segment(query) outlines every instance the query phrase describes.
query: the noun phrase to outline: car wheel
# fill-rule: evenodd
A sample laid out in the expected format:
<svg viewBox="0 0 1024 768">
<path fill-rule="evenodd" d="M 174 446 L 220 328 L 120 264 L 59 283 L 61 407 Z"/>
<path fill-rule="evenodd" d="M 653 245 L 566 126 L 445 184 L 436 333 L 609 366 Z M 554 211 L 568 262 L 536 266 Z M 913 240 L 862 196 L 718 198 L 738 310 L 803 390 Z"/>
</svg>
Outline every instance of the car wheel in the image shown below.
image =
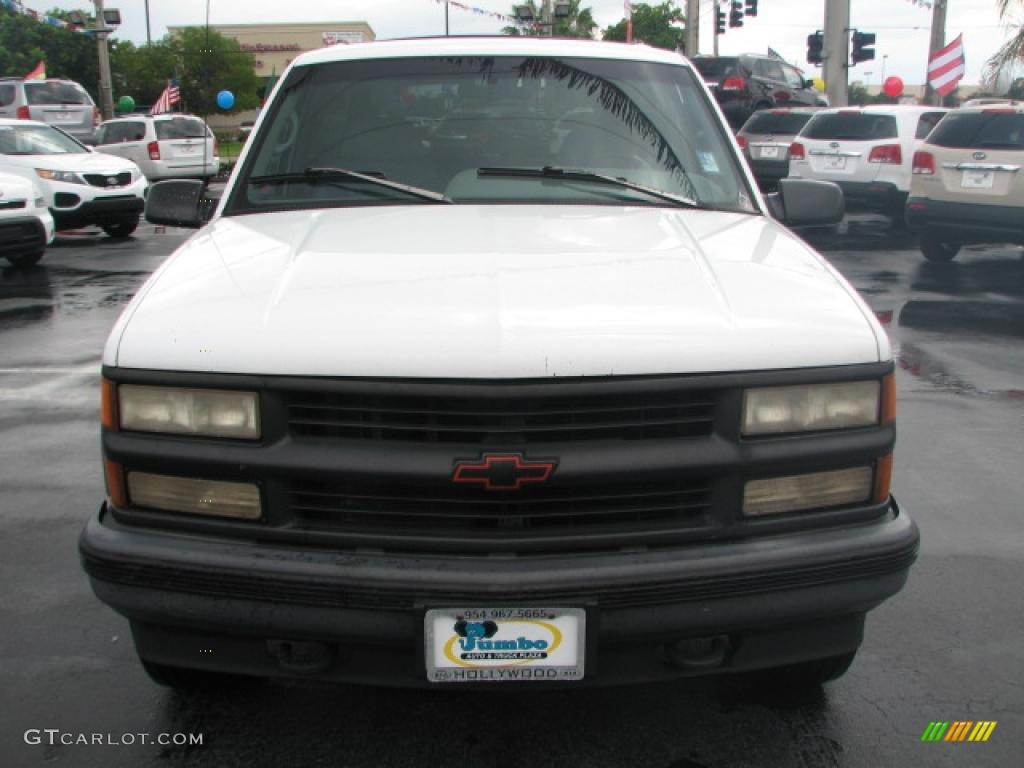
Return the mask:
<svg viewBox="0 0 1024 768">
<path fill-rule="evenodd" d="M 7 256 L 6 258 L 13 266 L 21 268 L 33 266 L 39 262 L 44 254 L 44 250 L 15 256 Z"/>
<path fill-rule="evenodd" d="M 960 245 L 956 243 L 944 242 L 938 238 L 933 234 L 926 233 L 921 236 L 920 243 L 920 248 L 925 258 L 932 262 L 948 262 L 952 261 L 960 250 Z"/>
<path fill-rule="evenodd" d="M 162 686 L 179 690 L 191 690 L 198 691 L 236 687 L 256 682 L 258 678 L 202 670 L 177 667 L 158 663 L 144 659 L 140 659 L 141 664 L 152 681 Z"/>
<path fill-rule="evenodd" d="M 136 229 L 139 223 L 139 216 L 138 215 L 113 223 L 101 225 L 103 230 L 110 238 L 122 239 L 129 237 Z"/>
<path fill-rule="evenodd" d="M 848 653 L 751 673 L 752 681 L 759 687 L 769 687 L 773 689 L 797 692 L 816 689 L 828 682 L 839 678 L 849 669 L 856 655 L 856 650 Z"/>
</svg>

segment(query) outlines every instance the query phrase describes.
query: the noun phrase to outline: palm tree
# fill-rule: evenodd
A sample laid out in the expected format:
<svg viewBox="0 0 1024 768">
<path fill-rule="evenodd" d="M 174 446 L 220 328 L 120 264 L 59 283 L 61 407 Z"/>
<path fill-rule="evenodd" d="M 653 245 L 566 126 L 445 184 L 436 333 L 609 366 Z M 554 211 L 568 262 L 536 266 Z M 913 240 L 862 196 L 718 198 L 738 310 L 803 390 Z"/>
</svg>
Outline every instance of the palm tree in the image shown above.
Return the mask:
<svg viewBox="0 0 1024 768">
<path fill-rule="evenodd" d="M 1018 6 L 1024 9 L 1024 0 L 997 0 L 998 9 L 1001 17 L 1015 32 L 988 61 L 988 69 L 990 78 L 995 81 L 1000 74 L 1016 65 L 1024 63 L 1024 24 L 1011 22 L 1010 17 L 1014 8 Z"/>
<path fill-rule="evenodd" d="M 598 26 L 594 19 L 590 8 L 580 8 L 581 0 L 568 0 L 570 8 L 568 16 L 554 18 L 553 36 L 564 38 L 592 38 L 594 31 Z M 547 29 L 536 26 L 517 26 L 511 25 L 503 28 L 502 33 L 506 35 L 516 35 L 539 36 L 546 35 Z M 541 18 L 541 3 L 537 0 L 529 0 L 514 5 L 511 15 L 515 16 L 515 6 L 526 5 L 530 7 L 536 20 Z"/>
</svg>

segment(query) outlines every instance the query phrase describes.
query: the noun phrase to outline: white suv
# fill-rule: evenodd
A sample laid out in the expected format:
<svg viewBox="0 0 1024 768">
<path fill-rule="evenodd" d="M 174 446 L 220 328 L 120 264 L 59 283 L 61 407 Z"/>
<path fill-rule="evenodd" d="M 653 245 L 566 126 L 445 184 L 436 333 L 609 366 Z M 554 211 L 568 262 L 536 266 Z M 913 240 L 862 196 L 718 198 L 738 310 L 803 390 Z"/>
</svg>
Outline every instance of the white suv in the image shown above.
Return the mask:
<svg viewBox="0 0 1024 768">
<path fill-rule="evenodd" d="M 23 177 L 0 172 L 0 255 L 16 266 L 29 266 L 38 262 L 42 257 L 46 247 L 53 240 L 55 232 L 53 218 L 49 212 L 42 192 L 34 182 Z"/>
<path fill-rule="evenodd" d="M 842 195 L 832 184 L 782 179 L 778 195 L 763 199 L 701 77 L 681 55 L 647 46 L 524 37 L 455 37 L 333 46 L 298 57 L 281 79 L 211 219 L 202 181 L 157 182 L 146 201 L 149 221 L 202 227 L 142 287 L 113 329 L 103 355 L 102 442 L 108 494 L 81 537 L 82 560 L 98 596 L 130 619 L 137 652 L 154 680 L 177 686 L 213 670 L 434 687 L 473 682 L 505 686 L 605 684 L 781 667 L 785 687 L 820 683 L 843 673 L 861 642 L 865 612 L 901 589 L 916 551 L 918 531 L 889 494 L 894 427 L 894 365 L 886 333 L 848 283 L 781 222 L 824 225 L 842 217 Z M 197 654 L 197 638 L 225 652 Z"/>
<path fill-rule="evenodd" d="M 789 177 L 830 181 L 838 184 L 843 191 L 848 209 L 877 211 L 892 217 L 895 225 L 902 224 L 904 207 L 910 188 L 913 153 L 930 131 L 948 110 L 943 108 L 902 105 L 880 105 L 878 106 L 832 108 L 821 110 L 806 124 L 790 146 Z"/>
<path fill-rule="evenodd" d="M 126 158 L 137 164 L 149 180 L 176 178 L 209 178 L 219 173 L 220 163 L 216 139 L 206 123 L 198 117 L 182 114 L 163 114 L 158 116 L 132 115 L 104 122 L 97 130 L 95 144 L 98 151 Z"/>
<path fill-rule="evenodd" d="M 25 177 L 39 184 L 59 230 L 98 224 L 110 237 L 127 237 L 136 229 L 144 204 L 148 183 L 137 166 L 132 162 L 93 151 L 62 131 L 46 124 L 33 121 L 0 119 L 0 170 Z"/>
</svg>

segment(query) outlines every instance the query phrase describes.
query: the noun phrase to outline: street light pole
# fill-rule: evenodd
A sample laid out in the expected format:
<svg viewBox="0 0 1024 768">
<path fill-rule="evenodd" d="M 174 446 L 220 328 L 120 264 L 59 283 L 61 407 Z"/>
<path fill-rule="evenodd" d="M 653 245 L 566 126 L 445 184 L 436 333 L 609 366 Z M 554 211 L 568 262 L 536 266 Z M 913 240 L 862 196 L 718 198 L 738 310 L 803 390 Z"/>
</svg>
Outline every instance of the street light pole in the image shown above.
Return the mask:
<svg viewBox="0 0 1024 768">
<path fill-rule="evenodd" d="M 150 13 L 149 8 L 149 0 L 145 0 L 145 15 L 146 25 L 147 45 L 151 45 Z"/>
<path fill-rule="evenodd" d="M 700 0 L 687 0 L 686 23 L 686 55 L 691 58 L 699 53 L 699 20 Z"/>
<path fill-rule="evenodd" d="M 825 4 L 824 35 L 824 60 L 823 73 L 830 105 L 834 107 L 848 106 L 848 73 L 850 0 L 827 0 Z"/>
<path fill-rule="evenodd" d="M 552 9 L 551 4 L 552 0 L 543 0 L 542 9 L 542 23 L 544 24 L 547 31 L 547 36 L 553 37 L 554 29 Z"/>
<path fill-rule="evenodd" d="M 99 74 L 99 89 L 101 114 L 104 120 L 111 119 L 114 114 L 108 44 L 108 36 L 111 28 L 107 27 L 104 15 L 103 0 L 94 0 L 96 12 L 95 31 L 97 42 L 97 47 Z"/>
<path fill-rule="evenodd" d="M 945 38 L 946 16 L 948 0 L 934 0 L 932 7 L 932 19 L 928 60 L 930 62 L 932 58 L 945 44 Z M 941 105 L 942 99 L 926 81 L 925 104 Z"/>
<path fill-rule="evenodd" d="M 449 36 L 449 4 L 448 0 L 445 0 L 445 36 Z"/>
</svg>

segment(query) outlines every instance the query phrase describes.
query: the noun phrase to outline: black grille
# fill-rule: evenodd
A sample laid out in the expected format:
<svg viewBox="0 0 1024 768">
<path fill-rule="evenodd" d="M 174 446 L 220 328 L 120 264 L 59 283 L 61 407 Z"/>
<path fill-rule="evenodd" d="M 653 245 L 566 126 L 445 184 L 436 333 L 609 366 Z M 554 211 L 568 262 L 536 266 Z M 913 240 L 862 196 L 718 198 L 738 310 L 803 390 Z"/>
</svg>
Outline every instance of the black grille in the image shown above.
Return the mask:
<svg viewBox="0 0 1024 768">
<path fill-rule="evenodd" d="M 84 178 L 90 185 L 98 187 L 110 187 L 125 186 L 131 183 L 131 172 L 125 172 L 114 174 L 84 174 Z"/>
<path fill-rule="evenodd" d="M 458 549 L 521 550 L 543 547 L 556 541 L 563 548 L 570 537 L 576 546 L 624 544 L 660 534 L 706 528 L 710 523 L 709 483 L 706 478 L 673 480 L 628 484 L 525 488 L 519 491 L 498 492 L 448 486 L 388 485 L 361 481 L 339 482 L 293 479 L 288 489 L 292 515 L 301 527 L 367 537 L 366 542 L 389 548 L 434 549 L 439 539 L 455 542 Z"/>
<path fill-rule="evenodd" d="M 26 206 L 26 201 L 20 200 L 10 200 L 6 201 L 0 200 L 0 210 L 24 209 Z"/>
<path fill-rule="evenodd" d="M 0 224 L 0 255 L 11 255 L 36 252 L 42 249 L 45 245 L 45 234 L 42 224 L 35 221 L 29 221 L 10 224 Z"/>
<path fill-rule="evenodd" d="M 514 398 L 477 391 L 463 396 L 420 394 L 372 394 L 364 392 L 293 392 L 287 395 L 290 430 L 293 434 L 352 439 L 475 444 L 490 442 L 524 444 L 571 441 L 621 439 L 627 440 L 706 436 L 712 432 L 715 401 L 711 391 L 667 388 L 638 391 L 574 392 L 573 385 L 567 385 L 564 393 L 531 396 L 527 390 Z"/>
</svg>

